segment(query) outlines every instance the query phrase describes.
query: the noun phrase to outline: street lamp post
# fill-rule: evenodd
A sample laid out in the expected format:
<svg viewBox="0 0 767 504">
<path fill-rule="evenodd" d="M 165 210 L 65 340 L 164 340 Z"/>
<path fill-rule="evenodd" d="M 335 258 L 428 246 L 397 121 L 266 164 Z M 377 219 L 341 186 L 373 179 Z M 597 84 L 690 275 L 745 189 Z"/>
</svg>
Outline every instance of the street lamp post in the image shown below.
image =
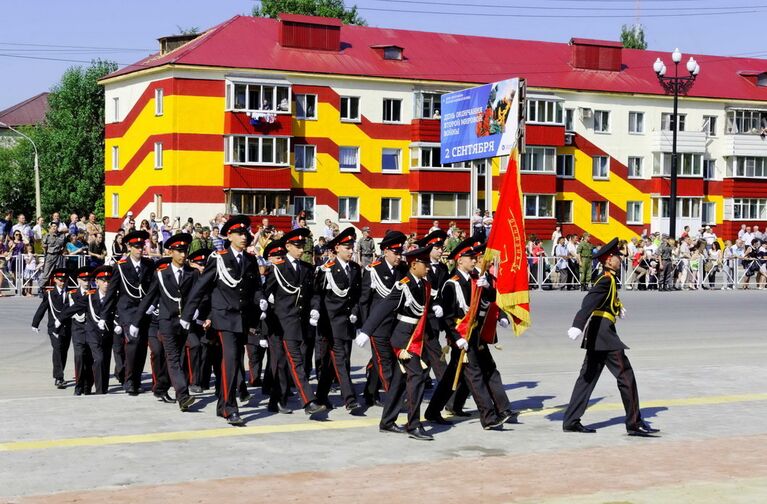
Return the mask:
<svg viewBox="0 0 767 504">
<path fill-rule="evenodd" d="M 678 66 L 683 56 L 678 48 L 672 52 L 672 60 L 675 66 L 674 76 L 666 76 L 666 66 L 660 58 L 656 59 L 653 68 L 661 85 L 668 94 L 674 93 L 673 112 L 671 120 L 672 136 L 672 158 L 671 162 L 669 211 L 670 219 L 669 237 L 676 238 L 677 200 L 677 174 L 678 158 L 677 149 L 678 117 L 678 94 L 686 94 L 692 86 L 700 70 L 699 65 L 692 56 L 686 64 L 689 76 L 679 76 Z"/>
<path fill-rule="evenodd" d="M 32 145 L 34 150 L 34 166 L 35 188 L 35 193 L 36 217 L 42 216 L 41 205 L 40 177 L 39 174 L 39 159 L 36 145 L 32 139 L 27 135 L 7 124 L 0 122 L 0 127 L 8 128 L 29 141 Z"/>
</svg>

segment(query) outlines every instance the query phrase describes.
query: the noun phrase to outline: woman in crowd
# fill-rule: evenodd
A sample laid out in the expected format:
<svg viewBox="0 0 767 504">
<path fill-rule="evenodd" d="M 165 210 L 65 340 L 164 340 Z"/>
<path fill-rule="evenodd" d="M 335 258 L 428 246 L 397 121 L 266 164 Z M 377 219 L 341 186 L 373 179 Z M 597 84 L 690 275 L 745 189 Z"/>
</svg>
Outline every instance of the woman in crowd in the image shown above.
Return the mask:
<svg viewBox="0 0 767 504">
<path fill-rule="evenodd" d="M 66 246 L 66 267 L 71 270 L 76 270 L 79 266 L 79 260 L 77 256 L 87 254 L 88 250 L 87 245 L 81 242 L 79 235 L 70 235 L 69 240 Z"/>
<path fill-rule="evenodd" d="M 39 276 L 39 271 L 42 266 L 42 262 L 38 262 L 32 244 L 28 243 L 24 247 L 23 260 L 24 267 L 23 272 L 23 278 L 24 282 L 23 295 L 26 297 L 32 296 L 32 286 L 36 284 Z"/>
<path fill-rule="evenodd" d="M 708 288 L 713 289 L 716 288 L 716 274 L 722 269 L 723 261 L 723 252 L 719 242 L 714 241 L 709 251 L 705 266 L 706 275 L 708 280 L 708 287 L 704 283 L 702 288 Z M 723 291 L 727 286 L 722 286 Z"/>
<path fill-rule="evenodd" d="M 16 275 L 17 268 L 23 254 L 25 243 L 21 231 L 16 230 L 8 241 L 6 253 L 8 257 L 8 264 L 7 262 L 8 270 L 12 276 Z"/>
<path fill-rule="evenodd" d="M 111 247 L 112 259 L 115 263 L 120 260 L 127 254 L 128 250 L 127 245 L 123 243 L 124 232 L 121 230 L 117 232 L 117 233 Z"/>
<path fill-rule="evenodd" d="M 145 243 L 144 250 L 144 255 L 149 258 L 156 261 L 162 257 L 161 247 L 158 238 L 158 233 L 153 231 L 150 235 L 150 239 Z"/>
</svg>

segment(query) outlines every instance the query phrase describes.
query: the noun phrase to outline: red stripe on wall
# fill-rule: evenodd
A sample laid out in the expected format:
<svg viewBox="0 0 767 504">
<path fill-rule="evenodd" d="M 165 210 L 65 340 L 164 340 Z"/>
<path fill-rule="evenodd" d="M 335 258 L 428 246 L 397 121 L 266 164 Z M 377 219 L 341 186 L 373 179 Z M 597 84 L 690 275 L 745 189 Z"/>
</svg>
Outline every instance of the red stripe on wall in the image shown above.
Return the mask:
<svg viewBox="0 0 767 504">
<path fill-rule="evenodd" d="M 625 225 L 626 221 L 626 214 L 625 210 L 602 195 L 596 192 L 581 182 L 575 179 L 561 179 L 563 186 L 562 192 L 573 192 L 590 202 L 599 201 L 609 201 L 609 220 L 616 220 Z"/>
<path fill-rule="evenodd" d="M 574 146 L 591 157 L 598 156 L 610 156 L 610 170 L 611 174 L 615 174 L 623 179 L 627 179 L 628 175 L 628 171 L 627 167 L 603 150 L 579 134 L 574 134 Z M 636 180 L 626 180 L 633 185 Z"/>
</svg>

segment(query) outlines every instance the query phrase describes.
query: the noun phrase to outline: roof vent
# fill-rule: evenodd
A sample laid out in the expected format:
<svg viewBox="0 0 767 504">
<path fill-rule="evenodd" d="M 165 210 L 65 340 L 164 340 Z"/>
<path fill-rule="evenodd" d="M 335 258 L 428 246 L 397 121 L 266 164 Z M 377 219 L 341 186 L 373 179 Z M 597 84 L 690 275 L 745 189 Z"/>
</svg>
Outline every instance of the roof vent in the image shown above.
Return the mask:
<svg viewBox="0 0 767 504">
<path fill-rule="evenodd" d="M 574 68 L 594 70 L 613 71 L 620 71 L 622 66 L 622 51 L 623 47 L 620 42 L 607 41 L 577 38 L 572 38 L 569 43 L 572 47 L 571 64 Z"/>
<path fill-rule="evenodd" d="M 317 50 L 340 51 L 340 31 L 342 24 L 340 20 L 335 18 L 280 13 L 279 18 L 280 22 L 280 39 L 282 47 L 288 47 Z"/>
<path fill-rule="evenodd" d="M 375 50 L 383 59 L 388 60 L 404 60 L 404 48 L 394 45 L 375 45 L 370 47 Z"/>
<path fill-rule="evenodd" d="M 767 71 L 739 71 L 738 74 L 753 84 L 760 87 L 767 87 Z"/>
<path fill-rule="evenodd" d="M 201 34 L 186 34 L 184 35 L 173 35 L 159 38 L 158 40 L 160 44 L 160 54 L 164 55 L 199 37 Z"/>
</svg>

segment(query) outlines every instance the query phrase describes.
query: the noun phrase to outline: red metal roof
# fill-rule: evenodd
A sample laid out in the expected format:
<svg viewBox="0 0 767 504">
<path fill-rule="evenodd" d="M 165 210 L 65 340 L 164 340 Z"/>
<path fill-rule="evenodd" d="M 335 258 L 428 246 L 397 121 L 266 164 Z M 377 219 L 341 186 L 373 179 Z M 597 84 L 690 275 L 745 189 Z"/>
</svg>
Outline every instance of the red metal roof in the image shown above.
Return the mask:
<svg viewBox="0 0 767 504">
<path fill-rule="evenodd" d="M 664 94 L 652 69 L 654 60 L 659 57 L 671 66 L 670 52 L 622 49 L 622 71 L 607 71 L 576 69 L 571 66 L 572 47 L 566 43 L 559 43 L 495 38 L 345 25 L 341 27 L 341 51 L 320 51 L 283 47 L 279 43 L 279 21 L 273 19 L 236 16 L 210 29 L 193 41 L 163 56 L 154 55 L 111 74 L 108 78 L 166 64 L 212 66 L 230 68 L 246 68 L 330 74 L 476 83 L 484 83 L 517 76 L 527 78 L 529 86 L 544 88 L 648 94 Z M 680 71 L 685 74 L 684 64 L 691 55 L 700 63 L 701 71 L 689 95 L 700 97 L 767 101 L 767 87 L 758 87 L 750 80 L 739 75 L 739 71 L 763 68 L 767 71 L 767 60 L 721 56 L 685 54 Z M 408 57 L 403 60 L 384 60 L 369 48 L 373 45 L 396 45 L 405 48 Z"/>
<path fill-rule="evenodd" d="M 621 48 L 623 47 L 621 42 L 613 41 L 609 41 L 593 39 L 579 38 L 573 38 L 569 41 L 571 45 L 586 45 L 604 47 L 614 47 Z"/>
<path fill-rule="evenodd" d="M 284 13 L 280 13 L 278 17 L 282 21 L 286 21 L 298 23 L 313 24 L 317 24 L 325 26 L 342 26 L 343 24 L 339 19 L 335 18 L 316 16 L 303 15 Z"/>
<path fill-rule="evenodd" d="M 8 108 L 0 112 L 0 122 L 14 127 L 40 124 L 44 121 L 48 108 L 48 92 L 43 92 Z"/>
</svg>

